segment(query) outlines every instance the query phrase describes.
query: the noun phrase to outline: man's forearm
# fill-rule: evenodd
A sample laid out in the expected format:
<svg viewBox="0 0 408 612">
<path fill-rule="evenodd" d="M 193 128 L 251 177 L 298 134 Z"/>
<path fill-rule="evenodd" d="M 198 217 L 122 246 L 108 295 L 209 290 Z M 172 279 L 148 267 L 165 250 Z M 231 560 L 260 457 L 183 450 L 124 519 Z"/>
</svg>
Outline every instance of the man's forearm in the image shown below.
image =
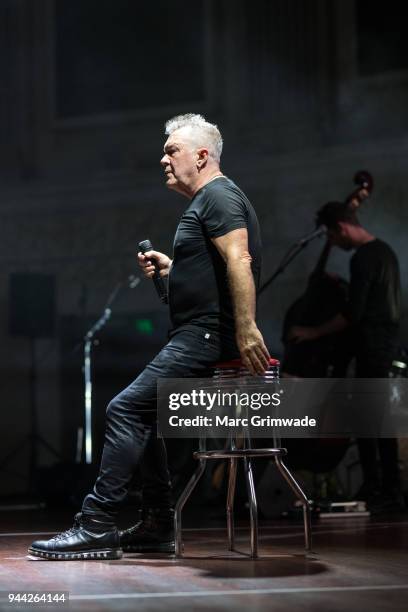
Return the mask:
<svg viewBox="0 0 408 612">
<path fill-rule="evenodd" d="M 161 276 L 167 278 L 167 277 L 169 274 L 172 265 L 172 261 L 170 258 L 169 261 L 168 265 L 164 268 L 160 270 Z"/>
<path fill-rule="evenodd" d="M 270 356 L 261 333 L 256 324 L 255 318 L 256 306 L 256 294 L 254 281 L 251 268 L 251 257 L 248 249 L 247 228 L 239 228 L 217 238 L 212 239 L 217 249 L 226 263 L 227 276 L 233 309 L 235 325 L 237 347 L 240 353 L 243 365 L 254 375 L 259 375 L 264 373 L 268 367 Z"/>
<path fill-rule="evenodd" d="M 256 302 L 256 297 L 255 286 L 251 268 L 251 262 L 250 257 L 243 256 L 234 258 L 227 262 L 227 273 L 233 305 L 234 314 L 237 331 L 250 324 L 255 322 Z"/>
<path fill-rule="evenodd" d="M 349 321 L 341 314 L 337 314 L 336 316 L 328 321 L 317 327 L 317 330 L 320 337 L 339 332 L 345 330 L 349 325 Z"/>
</svg>

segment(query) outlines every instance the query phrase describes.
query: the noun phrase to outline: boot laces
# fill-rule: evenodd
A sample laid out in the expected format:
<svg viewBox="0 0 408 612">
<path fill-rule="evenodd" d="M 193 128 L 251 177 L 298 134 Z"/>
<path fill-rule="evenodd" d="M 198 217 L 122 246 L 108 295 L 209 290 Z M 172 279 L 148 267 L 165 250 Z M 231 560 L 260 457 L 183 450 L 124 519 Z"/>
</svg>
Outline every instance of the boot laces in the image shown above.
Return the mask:
<svg viewBox="0 0 408 612">
<path fill-rule="evenodd" d="M 80 529 L 81 525 L 80 518 L 81 520 L 81 513 L 77 513 L 74 518 L 74 524 L 71 528 L 56 535 L 53 539 L 55 540 L 59 540 L 73 535 Z"/>
</svg>

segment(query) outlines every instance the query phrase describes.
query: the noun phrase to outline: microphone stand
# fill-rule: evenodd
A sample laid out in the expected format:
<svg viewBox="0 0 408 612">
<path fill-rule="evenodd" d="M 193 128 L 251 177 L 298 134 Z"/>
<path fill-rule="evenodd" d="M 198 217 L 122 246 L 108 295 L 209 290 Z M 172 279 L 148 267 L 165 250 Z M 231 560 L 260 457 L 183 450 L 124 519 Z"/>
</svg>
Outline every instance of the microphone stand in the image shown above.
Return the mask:
<svg viewBox="0 0 408 612">
<path fill-rule="evenodd" d="M 284 256 L 274 273 L 271 276 L 260 288 L 258 294 L 259 295 L 281 274 L 285 271 L 286 268 L 309 243 L 327 232 L 326 227 L 321 227 L 316 230 L 302 237 L 292 245 Z"/>
<path fill-rule="evenodd" d="M 110 319 L 112 312 L 111 307 L 121 289 L 122 289 L 125 283 L 121 280 L 115 287 L 109 296 L 104 308 L 101 316 L 92 326 L 84 336 L 84 365 L 83 369 L 84 375 L 84 395 L 85 453 L 85 461 L 88 465 L 92 463 L 92 382 L 91 357 L 92 345 L 97 343 L 94 339 L 95 334 L 101 330 Z M 140 279 L 131 275 L 128 280 L 128 287 L 133 289 L 139 284 Z"/>
</svg>

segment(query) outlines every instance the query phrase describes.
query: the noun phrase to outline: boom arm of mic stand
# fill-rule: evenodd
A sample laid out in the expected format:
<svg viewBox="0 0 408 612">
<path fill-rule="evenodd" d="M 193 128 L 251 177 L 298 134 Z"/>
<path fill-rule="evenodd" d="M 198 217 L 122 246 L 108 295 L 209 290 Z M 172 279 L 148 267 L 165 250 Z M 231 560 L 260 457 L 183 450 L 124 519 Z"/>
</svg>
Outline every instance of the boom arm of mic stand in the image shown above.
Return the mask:
<svg viewBox="0 0 408 612">
<path fill-rule="evenodd" d="M 257 295 L 261 295 L 265 290 L 278 276 L 284 272 L 286 268 L 297 256 L 311 241 L 325 233 L 325 229 L 320 231 L 316 231 L 302 238 L 292 245 L 288 251 L 284 256 L 282 260 L 275 271 L 269 279 L 261 286 Z"/>
<path fill-rule="evenodd" d="M 286 268 L 293 259 L 305 248 L 307 243 L 301 244 L 297 243 L 291 247 L 275 271 L 269 279 L 261 286 L 257 295 L 261 295 L 265 290 L 278 276 L 284 272 Z"/>
</svg>

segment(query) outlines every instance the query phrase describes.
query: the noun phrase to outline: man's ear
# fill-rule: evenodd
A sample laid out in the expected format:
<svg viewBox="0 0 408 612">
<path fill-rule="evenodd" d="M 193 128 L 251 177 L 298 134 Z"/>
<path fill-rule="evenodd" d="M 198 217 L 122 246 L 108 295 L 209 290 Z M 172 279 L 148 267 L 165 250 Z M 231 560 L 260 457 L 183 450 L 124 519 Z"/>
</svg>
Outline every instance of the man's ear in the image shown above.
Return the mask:
<svg viewBox="0 0 408 612">
<path fill-rule="evenodd" d="M 199 148 L 201 149 L 197 149 L 197 167 L 200 169 L 204 167 L 205 166 L 208 159 L 208 149 L 204 148 Z"/>
</svg>

